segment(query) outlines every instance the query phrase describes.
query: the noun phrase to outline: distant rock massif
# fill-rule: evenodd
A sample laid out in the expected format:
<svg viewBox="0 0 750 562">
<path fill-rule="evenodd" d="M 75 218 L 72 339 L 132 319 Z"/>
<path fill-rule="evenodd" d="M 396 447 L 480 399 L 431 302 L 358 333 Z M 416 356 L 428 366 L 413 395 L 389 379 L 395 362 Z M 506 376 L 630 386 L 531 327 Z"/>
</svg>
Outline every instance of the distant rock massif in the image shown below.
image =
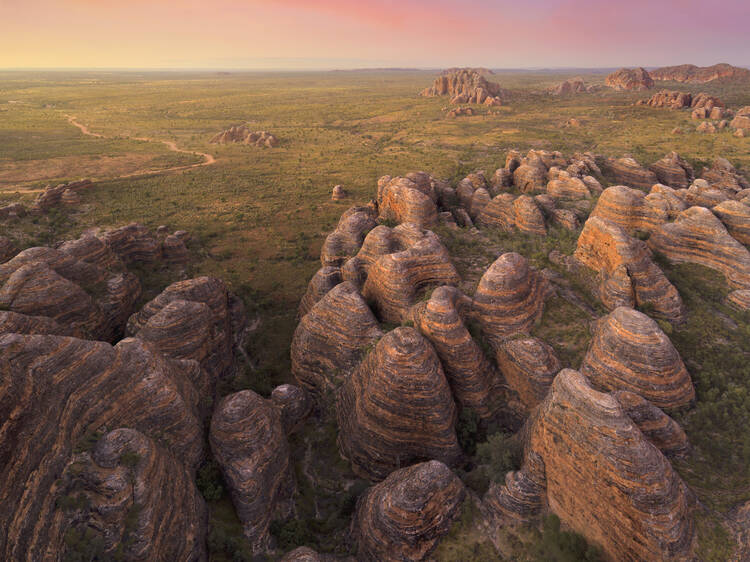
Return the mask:
<svg viewBox="0 0 750 562">
<path fill-rule="evenodd" d="M 426 97 L 443 96 L 450 96 L 450 104 L 463 104 L 470 103 L 491 106 L 498 106 L 502 105 L 501 95 L 502 91 L 500 85 L 487 79 L 486 76 L 491 75 L 490 71 L 483 69 L 464 68 L 460 69 L 449 69 L 445 71 L 434 81 L 433 85 L 422 91 L 421 95 Z"/>
<path fill-rule="evenodd" d="M 690 64 L 671 66 L 659 68 L 650 72 L 651 76 L 654 80 L 682 82 L 685 83 L 705 83 L 717 81 L 722 82 L 750 82 L 750 69 L 734 66 L 724 63 L 720 63 L 712 66 L 702 67 Z"/>
<path fill-rule="evenodd" d="M 619 91 L 623 90 L 640 91 L 654 88 L 654 82 L 648 71 L 640 67 L 635 69 L 630 69 L 622 68 L 610 74 L 606 77 L 605 84 L 611 88 Z"/>
<path fill-rule="evenodd" d="M 260 147 L 272 148 L 278 146 L 278 139 L 272 134 L 266 131 L 251 131 L 247 125 L 242 125 L 238 126 L 233 126 L 217 134 L 208 141 L 214 144 L 239 144 L 252 145 Z"/>
</svg>

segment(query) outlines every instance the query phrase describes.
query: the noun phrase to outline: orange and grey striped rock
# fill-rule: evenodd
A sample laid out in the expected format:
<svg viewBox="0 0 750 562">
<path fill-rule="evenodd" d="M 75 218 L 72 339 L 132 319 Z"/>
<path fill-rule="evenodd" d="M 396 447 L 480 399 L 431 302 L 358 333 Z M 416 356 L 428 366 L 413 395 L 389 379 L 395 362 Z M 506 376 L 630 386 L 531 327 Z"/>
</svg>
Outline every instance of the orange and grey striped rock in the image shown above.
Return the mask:
<svg viewBox="0 0 750 562">
<path fill-rule="evenodd" d="M 520 470 L 506 473 L 504 484 L 493 482 L 482 500 L 483 506 L 491 519 L 499 524 L 527 522 L 539 516 L 545 506 L 546 482 L 544 463 L 540 455 L 526 447 L 523 464 Z"/>
<path fill-rule="evenodd" d="M 103 315 L 101 322 L 94 337 L 105 341 L 116 341 L 122 337 L 128 319 L 135 309 L 141 294 L 141 287 L 139 279 L 131 272 L 123 272 L 108 279 L 104 288 L 104 293 L 99 299 L 99 305 Z"/>
<path fill-rule="evenodd" d="M 543 496 L 544 504 L 566 525 L 603 549 L 607 557 L 618 560 L 684 560 L 690 557 L 695 528 L 690 514 L 687 488 L 664 455 L 644 435 L 613 396 L 592 390 L 584 375 L 566 368 L 558 374 L 545 400 L 538 408 L 530 423 L 526 445 L 526 459 L 532 451 L 541 459 L 538 470 L 544 470 L 545 492 Z M 535 482 L 543 481 L 537 476 Z"/>
<path fill-rule="evenodd" d="M 0 283 L 6 282 L 14 272 L 24 265 L 44 264 L 59 275 L 73 283 L 81 286 L 92 287 L 105 282 L 109 275 L 106 270 L 94 264 L 83 261 L 72 255 L 57 249 L 48 247 L 32 247 L 24 250 L 8 261 L 0 265 Z"/>
<path fill-rule="evenodd" d="M 614 183 L 621 184 L 631 187 L 647 190 L 658 181 L 656 174 L 652 171 L 642 167 L 636 160 L 630 157 L 616 158 L 611 158 L 604 160 L 602 167 L 604 173 L 612 176 Z"/>
<path fill-rule="evenodd" d="M 209 438 L 213 454 L 221 469 L 228 487 L 237 515 L 243 526 L 245 536 L 250 542 L 253 552 L 260 553 L 268 548 L 270 542 L 269 525 L 276 515 L 288 516 L 291 510 L 291 500 L 296 488 L 289 452 L 289 448 L 279 412 L 272 402 L 264 399 L 249 389 L 228 396 L 220 401 L 212 417 Z"/>
<path fill-rule="evenodd" d="M 369 488 L 358 502 L 352 526 L 353 535 L 357 543 L 357 560 L 364 562 L 387 562 L 420 561 L 427 559 L 437 546 L 441 538 L 448 533 L 454 521 L 459 517 L 466 492 L 463 483 L 443 462 L 432 460 L 392 472 L 384 481 Z"/>
<path fill-rule="evenodd" d="M 232 374 L 234 367 L 234 340 L 238 330 L 233 324 L 231 296 L 222 280 L 212 277 L 199 277 L 173 283 L 129 318 L 126 329 L 126 335 L 136 335 L 148 324 L 150 320 L 172 302 L 179 300 L 205 304 L 211 312 L 209 328 L 210 344 L 208 356 L 201 360 L 201 364 L 214 380 Z M 194 330 L 205 329 L 193 325 Z"/>
<path fill-rule="evenodd" d="M 651 252 L 646 243 L 630 236 L 618 225 L 608 220 L 593 216 L 587 220 L 578 239 L 575 256 L 579 261 L 599 274 L 603 287 L 601 292 L 605 306 L 611 309 L 623 305 L 650 305 L 655 315 L 676 323 L 684 322 L 686 313 L 682 300 L 677 290 L 653 261 Z M 628 296 L 628 286 L 632 287 L 633 302 L 626 298 L 619 300 L 616 295 Z"/>
<path fill-rule="evenodd" d="M 634 69 L 622 68 L 608 75 L 605 80 L 605 85 L 618 91 L 625 91 L 629 90 L 636 91 L 642 91 L 654 88 L 654 82 L 648 72 L 642 66 Z"/>
<path fill-rule="evenodd" d="M 518 339 L 509 339 L 495 346 L 496 360 L 505 380 L 510 388 L 516 392 L 527 411 L 531 410 L 544 399 L 555 377 L 562 367 L 552 348 L 544 342 L 537 338 L 529 337 Z"/>
<path fill-rule="evenodd" d="M 284 384 L 274 388 L 271 394 L 271 400 L 280 412 L 282 423 L 285 431 L 287 435 L 296 431 L 302 427 L 306 419 L 311 413 L 313 409 L 314 402 L 310 394 L 300 387 L 290 384 Z"/>
<path fill-rule="evenodd" d="M 469 214 L 472 219 L 476 219 L 484 208 L 490 201 L 492 197 L 486 188 L 478 188 L 473 195 L 468 210 Z"/>
<path fill-rule="evenodd" d="M 491 185 L 496 193 L 505 191 L 513 186 L 513 172 L 506 168 L 498 168 L 493 175 L 491 182 Z"/>
<path fill-rule="evenodd" d="M 396 177 L 389 181 L 378 193 L 378 206 L 380 214 L 380 218 L 392 220 L 401 223 L 415 223 L 424 228 L 437 225 L 437 207 L 436 203 L 437 197 L 432 189 L 428 190 L 407 178 Z"/>
<path fill-rule="evenodd" d="M 133 429 L 121 428 L 108 433 L 98 440 L 92 452 L 72 459 L 62 478 L 68 498 L 83 495 L 89 504 L 85 508 L 69 512 L 59 509 L 52 524 L 72 527 L 79 532 L 94 529 L 102 540 L 104 553 L 114 559 L 137 560 L 202 560 L 206 558 L 205 540 L 207 525 L 207 508 L 196 486 L 193 473 L 171 454 L 145 435 Z"/>
<path fill-rule="evenodd" d="M 568 209 L 558 208 L 556 200 L 548 194 L 539 194 L 534 197 L 534 200 L 545 216 L 548 221 L 555 225 L 574 231 L 580 227 L 580 222 L 577 214 L 572 210 Z"/>
<path fill-rule="evenodd" d="M 174 264 L 185 265 L 189 260 L 189 252 L 183 240 L 174 235 L 167 235 L 163 241 L 161 247 L 162 259 L 168 264 Z"/>
<path fill-rule="evenodd" d="M 625 390 L 638 394 L 660 408 L 673 409 L 691 404 L 696 397 L 691 379 L 677 351 L 655 321 L 639 311 L 621 306 L 608 315 L 596 321 L 592 341 L 581 366 L 581 372 L 589 378 L 593 387 L 606 391 Z"/>
<path fill-rule="evenodd" d="M 299 318 L 303 316 L 332 289 L 337 285 L 342 282 L 342 274 L 340 269 L 332 266 L 325 266 L 317 271 L 308 284 L 306 292 L 300 302 L 298 313 Z"/>
<path fill-rule="evenodd" d="M 540 158 L 524 158 L 523 162 L 513 173 L 513 180 L 515 187 L 523 193 L 530 193 L 545 190 L 547 168 Z"/>
<path fill-rule="evenodd" d="M 691 449 L 685 432 L 677 422 L 657 407 L 641 396 L 632 392 L 624 391 L 617 391 L 612 394 L 622 406 L 625 412 L 638 427 L 647 439 L 652 443 L 666 456 L 672 458 L 678 458 L 686 456 Z"/>
<path fill-rule="evenodd" d="M 457 285 L 460 279 L 447 251 L 435 234 L 429 230 L 423 231 L 408 223 L 392 230 L 401 251 L 380 256 L 369 268 L 362 292 L 366 300 L 371 303 L 375 312 L 382 321 L 399 323 L 407 317 L 409 309 L 417 300 L 421 292 L 430 287 L 445 285 Z"/>
<path fill-rule="evenodd" d="M 607 188 L 601 195 L 590 215 L 603 218 L 616 223 L 630 233 L 636 230 L 649 232 L 668 221 L 668 212 L 659 206 L 655 206 L 646 199 L 645 193 L 639 190 L 620 185 Z"/>
<path fill-rule="evenodd" d="M 462 455 L 455 431 L 457 413 L 449 385 L 435 350 L 427 340 L 413 328 L 399 327 L 383 336 L 354 372 L 345 380 L 337 395 L 336 410 L 339 427 L 339 448 L 342 456 L 351 462 L 354 473 L 372 480 L 381 480 L 394 470 L 424 459 L 436 459 L 453 466 Z"/>
<path fill-rule="evenodd" d="M 723 224 L 710 210 L 703 207 L 691 207 L 680 214 L 673 223 L 665 224 L 654 231 L 648 241 L 649 247 L 667 257 L 670 261 L 680 263 L 696 263 L 718 271 L 724 275 L 731 287 L 742 289 L 750 288 L 750 252 L 729 234 Z"/>
<path fill-rule="evenodd" d="M 692 182 L 695 176 L 692 167 L 674 151 L 672 151 L 653 164 L 649 168 L 656 176 L 658 182 L 674 188 L 687 188 Z"/>
<path fill-rule="evenodd" d="M 0 334 L 11 333 L 34 335 L 45 335 L 78 336 L 82 335 L 66 325 L 63 325 L 46 316 L 33 316 L 4 310 L 0 310 Z"/>
<path fill-rule="evenodd" d="M 477 223 L 483 226 L 498 228 L 506 232 L 511 232 L 515 227 L 515 211 L 513 205 L 515 200 L 515 196 L 509 193 L 501 193 L 492 199 L 483 209 L 477 219 Z"/>
<path fill-rule="evenodd" d="M 515 227 L 520 231 L 529 234 L 541 235 L 542 236 L 546 235 L 546 227 L 543 213 L 537 205 L 532 197 L 528 195 L 522 195 L 514 200 L 513 205 Z"/>
<path fill-rule="evenodd" d="M 738 201 L 728 200 L 719 204 L 712 208 L 713 213 L 722 221 L 730 235 L 743 244 L 750 245 L 750 206 L 744 204 Z"/>
<path fill-rule="evenodd" d="M 300 321 L 295 330 L 291 346 L 291 367 L 293 376 L 299 385 L 318 395 L 339 385 L 358 364 L 363 354 L 382 334 L 376 318 L 355 285 L 350 282 L 343 282 L 326 294 Z"/>
<path fill-rule="evenodd" d="M 375 211 L 370 207 L 352 207 L 343 213 L 336 228 L 326 239 L 321 250 L 321 262 L 324 267 L 329 266 L 339 267 L 349 258 L 357 254 L 364 240 L 367 233 L 377 225 Z"/>
<path fill-rule="evenodd" d="M 704 168 L 701 177 L 704 179 L 712 186 L 719 189 L 732 192 L 737 192 L 750 187 L 750 182 L 745 177 L 738 173 L 735 167 L 726 159 L 721 157 L 717 157 L 713 161 L 710 167 Z"/>
<path fill-rule="evenodd" d="M 530 267 L 524 257 L 516 253 L 506 253 L 499 257 L 490 267 L 481 278 L 474 298 L 474 312 L 478 317 L 483 330 L 488 339 L 498 343 L 507 337 L 517 333 L 527 331 L 541 316 L 546 298 L 551 295 L 551 287 L 544 277 L 537 271 Z"/>
<path fill-rule="evenodd" d="M 685 201 L 688 206 L 700 206 L 708 208 L 712 208 L 722 202 L 730 199 L 728 192 L 711 186 L 703 179 L 697 179 L 687 190 L 683 192 Z"/>
<path fill-rule="evenodd" d="M 109 271 L 120 271 L 123 267 L 123 263 L 115 253 L 99 238 L 91 234 L 85 234 L 77 239 L 64 242 L 58 248 L 58 250 L 77 259 L 77 260 L 92 264 Z"/>
<path fill-rule="evenodd" d="M 126 264 L 158 262 L 161 258 L 161 248 L 158 240 L 145 226 L 135 223 L 127 225 L 100 235 L 102 239 L 119 257 Z"/>
<path fill-rule="evenodd" d="M 45 212 L 54 207 L 64 203 L 63 198 L 69 199 L 76 196 L 80 202 L 77 192 L 79 190 L 86 189 L 94 184 L 90 180 L 86 179 L 62 184 L 54 186 L 47 186 L 42 193 L 39 194 L 32 208 L 32 212 Z"/>
<path fill-rule="evenodd" d="M 456 401 L 461 406 L 471 408 L 483 419 L 491 419 L 497 414 L 497 410 L 500 406 L 495 399 L 500 393 L 497 389 L 499 383 L 498 374 L 495 368 L 472 337 L 464 323 L 464 317 L 471 306 L 471 300 L 454 287 L 443 286 L 434 290 L 429 301 L 417 304 L 411 311 L 414 325 L 433 345 L 438 355 Z"/>
<path fill-rule="evenodd" d="M 655 184 L 651 189 L 649 194 L 645 198 L 649 205 L 662 208 L 666 211 L 669 219 L 672 220 L 677 217 L 677 215 L 688 207 L 683 198 L 678 195 L 677 191 L 670 187 L 662 184 Z"/>
<path fill-rule="evenodd" d="M 572 200 L 581 199 L 587 199 L 593 196 L 586 183 L 580 178 L 571 175 L 566 171 L 562 170 L 558 173 L 556 178 L 549 181 L 546 188 L 547 194 L 555 198 Z"/>
<path fill-rule="evenodd" d="M 74 450 L 84 438 L 104 427 L 129 427 L 151 437 L 158 437 L 171 454 L 189 469 L 194 470 L 203 455 L 203 432 L 198 413 L 199 396 L 179 364 L 163 357 L 147 344 L 136 339 L 123 340 L 114 347 L 104 342 L 95 342 L 60 336 L 7 334 L 0 336 L 0 371 L 4 376 L 0 391 L 0 417 L 3 421 L 0 448 L 3 452 L 0 473 L 3 485 L 0 491 L 0 523 L 7 532 L 0 534 L 0 558 L 7 560 L 37 560 L 45 558 L 45 552 L 62 552 L 63 531 L 55 503 L 65 492 L 58 481 Z M 190 494 L 187 484 L 173 471 L 169 476 L 180 489 L 177 495 Z M 152 483 L 159 488 L 170 485 L 156 478 Z M 177 505 L 178 496 L 168 500 Z M 175 540 L 170 536 L 158 540 Z"/>
<path fill-rule="evenodd" d="M 750 310 L 750 289 L 746 289 L 742 290 L 737 290 L 730 292 L 727 296 L 727 303 L 731 306 L 741 311 L 746 311 Z"/>
<path fill-rule="evenodd" d="M 14 257 L 19 251 L 15 245 L 8 237 L 0 235 L 0 264 L 4 263 Z"/>
</svg>

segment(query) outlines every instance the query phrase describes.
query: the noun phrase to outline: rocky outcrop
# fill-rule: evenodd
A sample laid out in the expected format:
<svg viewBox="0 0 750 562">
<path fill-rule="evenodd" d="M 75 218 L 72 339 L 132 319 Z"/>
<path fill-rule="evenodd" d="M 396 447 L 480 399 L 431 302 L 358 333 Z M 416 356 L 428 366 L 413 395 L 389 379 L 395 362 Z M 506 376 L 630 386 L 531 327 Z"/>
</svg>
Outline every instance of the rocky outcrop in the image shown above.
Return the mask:
<svg viewBox="0 0 750 562">
<path fill-rule="evenodd" d="M 0 368 L 5 376 L 0 389 L 0 419 L 4 420 L 0 444 L 0 476 L 3 482 L 0 499 L 4 509 L 0 517 L 7 532 L 0 535 L 0 552 L 6 560 L 34 560 L 43 558 L 47 552 L 63 553 L 63 539 L 71 518 L 61 510 L 67 491 L 58 479 L 72 459 L 74 450 L 102 427 L 128 427 L 150 437 L 159 437 L 165 454 L 154 452 L 150 444 L 135 467 L 136 479 L 143 475 L 144 488 L 134 490 L 145 500 L 144 508 L 154 507 L 162 521 L 157 527 L 149 512 L 139 513 L 136 536 L 143 539 L 130 547 L 150 552 L 185 552 L 201 541 L 202 522 L 196 520 L 202 509 L 192 481 L 177 464 L 193 471 L 203 455 L 203 432 L 198 413 L 199 395 L 184 372 L 184 363 L 165 358 L 146 343 L 136 339 L 126 339 L 115 345 L 57 336 L 0 334 Z M 191 534 L 170 534 L 178 528 L 196 530 Z M 123 515 L 123 510 L 112 513 L 114 520 Z M 107 480 L 110 486 L 121 485 L 117 480 Z M 100 500 L 108 504 L 113 496 L 108 495 Z M 93 460 L 101 467 L 107 468 L 97 459 L 96 452 Z M 159 497 L 164 488 L 174 491 Z M 198 544 L 196 559 L 203 558 Z M 124 503 L 131 489 L 128 482 Z M 179 462 L 166 458 L 167 453 Z M 149 469 L 139 474 L 140 467 Z M 162 503 L 168 499 L 170 508 Z"/>
<path fill-rule="evenodd" d="M 605 80 L 606 85 L 618 91 L 628 90 L 639 91 L 650 89 L 654 87 L 654 83 L 648 72 L 644 69 L 640 67 L 635 69 L 630 69 L 622 68 L 608 75 Z"/>
<path fill-rule="evenodd" d="M 715 81 L 724 82 L 741 82 L 750 81 L 750 70 L 743 68 L 734 66 L 724 63 L 704 67 L 688 64 L 664 67 L 651 71 L 651 77 L 655 80 L 665 80 L 686 83 L 706 83 Z"/>
<path fill-rule="evenodd" d="M 624 186 L 614 186 L 604 190 L 591 214 L 592 217 L 598 217 L 612 222 L 623 228 L 626 232 L 631 233 L 637 230 L 650 232 L 667 222 L 669 215 L 667 210 L 647 197 L 642 191 Z"/>
<path fill-rule="evenodd" d="M 562 367 L 552 348 L 543 341 L 536 338 L 518 338 L 505 341 L 496 346 L 496 357 L 497 363 L 509 387 L 517 393 L 526 410 L 530 411 L 544 399 L 555 377 Z"/>
<path fill-rule="evenodd" d="M 655 184 L 651 189 L 649 193 L 645 198 L 649 205 L 653 207 L 661 208 L 666 211 L 668 219 L 672 220 L 688 207 L 684 199 L 684 193 L 679 193 L 674 189 L 668 186 L 661 184 Z"/>
<path fill-rule="evenodd" d="M 462 454 L 455 434 L 456 408 L 444 372 L 434 348 L 414 328 L 402 327 L 387 333 L 356 369 L 344 382 L 337 396 L 336 410 L 339 427 L 339 447 L 342 456 L 351 462 L 354 473 L 373 480 L 381 480 L 397 468 L 427 459 L 436 459 L 452 466 Z"/>
<path fill-rule="evenodd" d="M 520 231 L 524 233 L 544 236 L 546 233 L 546 228 L 544 215 L 532 197 L 528 195 L 522 195 L 514 200 L 513 205 L 515 227 Z"/>
<path fill-rule="evenodd" d="M 730 124 L 730 127 L 740 130 L 746 131 L 750 131 L 750 106 L 746 106 L 737 111 L 736 115 Z"/>
<path fill-rule="evenodd" d="M 639 100 L 635 105 L 643 105 L 660 108 L 679 109 L 690 108 L 693 100 L 691 93 L 667 90 L 663 90 L 651 96 L 651 98 Z"/>
<path fill-rule="evenodd" d="M 692 182 L 695 176 L 692 168 L 686 161 L 681 158 L 677 152 L 672 151 L 649 167 L 650 170 L 655 173 L 659 183 L 675 188 L 680 189 L 687 188 Z"/>
<path fill-rule="evenodd" d="M 716 126 L 712 123 L 708 121 L 705 121 L 698 125 L 696 129 L 697 132 L 711 134 L 716 132 Z"/>
<path fill-rule="evenodd" d="M 416 224 L 424 228 L 437 224 L 437 208 L 436 204 L 437 196 L 429 183 L 421 185 L 408 178 L 397 177 L 390 180 L 378 189 L 378 207 L 381 219 L 391 220 L 401 223 L 407 222 Z"/>
<path fill-rule="evenodd" d="M 745 289 L 743 290 L 737 290 L 730 292 L 727 296 L 727 303 L 734 308 L 741 311 L 750 311 L 750 289 Z"/>
<path fill-rule="evenodd" d="M 631 187 L 646 190 L 659 181 L 656 175 L 653 171 L 643 168 L 634 158 L 628 157 L 610 158 L 604 160 L 601 166 L 603 171 L 608 174 L 613 178 L 614 183 L 621 184 Z"/>
<path fill-rule="evenodd" d="M 652 260 L 652 254 L 645 242 L 629 236 L 621 227 L 612 222 L 597 216 L 593 216 L 586 221 L 578 240 L 575 256 L 580 262 L 599 273 L 600 297 L 607 308 L 613 309 L 619 306 L 649 306 L 654 315 L 676 323 L 685 321 L 685 309 L 679 294 L 660 269 Z"/>
<path fill-rule="evenodd" d="M 262 552 L 270 545 L 269 525 L 275 515 L 288 516 L 291 509 L 291 499 L 296 487 L 289 455 L 289 449 L 279 411 L 271 402 L 262 398 L 249 389 L 225 397 L 219 404 L 212 417 L 209 438 L 214 457 L 219 464 L 230 491 L 235 510 L 254 552 Z"/>
<path fill-rule="evenodd" d="M 500 193 L 487 204 L 477 218 L 477 223 L 487 227 L 498 228 L 506 232 L 511 232 L 515 227 L 515 209 L 513 205 L 516 197 L 509 193 Z"/>
<path fill-rule="evenodd" d="M 566 96 L 585 93 L 590 93 L 598 91 L 601 86 L 595 85 L 591 85 L 587 86 L 582 78 L 578 77 L 566 80 L 552 87 L 548 90 L 552 95 L 559 96 Z"/>
<path fill-rule="evenodd" d="M 744 204 L 738 201 L 730 200 L 726 200 L 713 207 L 712 211 L 722 222 L 731 236 L 741 243 L 746 245 L 750 245 L 750 206 Z"/>
<path fill-rule="evenodd" d="M 701 176 L 712 188 L 718 189 L 727 193 L 735 193 L 750 188 L 750 183 L 745 177 L 738 173 L 735 167 L 727 160 L 721 157 L 717 157 L 712 162 L 710 166 L 703 169 Z"/>
<path fill-rule="evenodd" d="M 353 534 L 357 543 L 357 560 L 376 562 L 419 561 L 427 559 L 437 546 L 439 541 L 449 530 L 454 520 L 458 518 L 466 493 L 464 486 L 445 464 L 433 460 L 395 471 L 382 482 L 368 489 L 358 502 L 352 526 Z"/>
<path fill-rule="evenodd" d="M 244 124 L 239 126 L 233 126 L 217 134 L 211 138 L 209 142 L 213 144 L 238 144 L 253 145 L 259 147 L 263 147 L 272 148 L 278 145 L 278 139 L 272 134 L 266 131 L 252 131 Z"/>
<path fill-rule="evenodd" d="M 336 286 L 321 299 L 300 321 L 294 333 L 291 349 L 292 374 L 299 385 L 318 395 L 338 386 L 358 364 L 364 354 L 383 334 L 374 315 L 355 285 L 350 282 L 345 282 Z"/>
<path fill-rule="evenodd" d="M 442 74 L 436 78 L 432 86 L 422 91 L 420 95 L 430 97 L 447 95 L 451 97 L 451 103 L 456 104 L 472 103 L 490 105 L 502 105 L 502 100 L 500 99 L 501 89 L 499 85 L 486 79 L 486 73 L 473 69 L 466 68 L 462 69 L 456 69 Z"/>
<path fill-rule="evenodd" d="M 729 234 L 721 222 L 710 210 L 703 207 L 691 207 L 681 213 L 673 223 L 664 224 L 653 232 L 647 243 L 650 248 L 661 253 L 671 261 L 679 263 L 689 262 L 698 264 L 717 270 L 726 277 L 731 287 L 741 289 L 750 288 L 750 252 Z"/>
<path fill-rule="evenodd" d="M 19 251 L 15 245 L 8 237 L 4 236 L 0 236 L 0 264 L 4 263 L 14 257 Z"/>
<path fill-rule="evenodd" d="M 160 243 L 145 226 L 135 223 L 130 224 L 98 235 L 107 245 L 125 264 L 148 264 L 160 261 L 162 256 Z"/>
<path fill-rule="evenodd" d="M 598 181 L 590 177 L 588 185 L 583 179 L 572 175 L 568 172 L 564 170 L 560 170 L 555 173 L 554 178 L 550 180 L 547 184 L 546 190 L 547 194 L 556 199 L 571 200 L 588 199 L 592 197 L 592 192 L 589 186 L 590 184 L 598 195 L 601 191 L 601 185 L 597 191 Z"/>
<path fill-rule="evenodd" d="M 527 260 L 521 255 L 514 253 L 506 253 L 499 257 L 484 274 L 480 280 L 473 302 L 474 310 L 485 334 L 491 341 L 499 343 L 508 336 L 528 330 L 541 316 L 546 298 L 551 294 L 551 288 L 545 278 L 529 266 Z"/>
<path fill-rule="evenodd" d="M 0 334 L 13 333 L 32 335 L 54 335 L 79 337 L 83 335 L 80 331 L 65 325 L 60 324 L 51 318 L 46 316 L 32 316 L 9 311 L 4 311 L 0 310 Z"/>
<path fill-rule="evenodd" d="M 340 218 L 336 228 L 325 240 L 321 250 L 321 262 L 324 267 L 328 266 L 339 267 L 349 258 L 357 254 L 368 232 L 376 226 L 376 211 L 371 207 L 353 207 L 344 212 Z"/>
<path fill-rule="evenodd" d="M 584 376 L 566 368 L 557 375 L 547 396 L 529 422 L 525 451 L 525 463 L 520 472 L 508 474 L 506 486 L 488 492 L 484 503 L 495 517 L 507 519 L 507 511 L 515 512 L 516 518 L 525 519 L 536 514 L 543 505 L 560 517 L 563 523 L 602 548 L 607 556 L 619 560 L 679 560 L 688 558 L 691 552 L 694 529 L 689 509 L 687 489 L 666 458 L 643 434 L 614 396 L 597 392 L 589 386 Z"/>
<path fill-rule="evenodd" d="M 340 268 L 331 266 L 324 266 L 316 272 L 308 284 L 305 294 L 301 300 L 298 311 L 298 315 L 300 318 L 309 312 L 315 304 L 321 300 L 329 291 L 337 285 L 342 282 L 342 278 Z"/>
<path fill-rule="evenodd" d="M 31 209 L 31 213 L 43 213 L 54 207 L 56 207 L 64 203 L 66 204 L 75 203 L 80 200 L 77 192 L 84 189 L 90 188 L 93 184 L 91 180 L 85 179 L 77 181 L 61 184 L 54 186 L 47 186 L 37 197 Z"/>
<path fill-rule="evenodd" d="M 331 200 L 338 201 L 344 199 L 348 196 L 348 192 L 346 191 L 342 185 L 335 185 L 332 190 Z"/>
<path fill-rule="evenodd" d="M 407 317 L 410 308 L 424 291 L 431 287 L 443 285 L 458 285 L 459 277 L 447 251 L 434 232 L 421 230 L 413 224 L 403 224 L 389 232 L 393 239 L 392 252 L 378 257 L 367 270 L 367 278 L 363 286 L 362 293 L 382 321 L 399 323 Z"/>
<path fill-rule="evenodd" d="M 411 311 L 414 325 L 434 346 L 455 399 L 460 406 L 473 409 L 482 419 L 488 420 L 494 418 L 503 404 L 497 371 L 471 336 L 464 322 L 471 306 L 471 300 L 460 293 L 457 288 L 444 286 L 435 289 L 427 302 L 417 304 Z"/>
<path fill-rule="evenodd" d="M 280 412 L 282 423 L 285 431 L 287 435 L 296 431 L 302 427 L 306 419 L 312 412 L 314 404 L 312 398 L 304 389 L 290 384 L 284 384 L 277 387 L 272 391 L 271 400 Z"/>
<path fill-rule="evenodd" d="M 617 391 L 612 393 L 623 408 L 625 412 L 638 427 L 647 439 L 659 449 L 666 456 L 672 458 L 681 458 L 688 454 L 690 447 L 686 434 L 679 424 L 673 419 L 640 395 L 627 391 Z"/>
<path fill-rule="evenodd" d="M 626 390 L 638 394 L 660 408 L 673 409 L 691 404 L 695 398 L 695 392 L 689 375 L 677 351 L 655 321 L 644 314 L 629 308 L 621 307 L 596 322 L 593 339 L 581 366 L 581 372 L 587 376 L 594 387 L 605 391 Z"/>
</svg>

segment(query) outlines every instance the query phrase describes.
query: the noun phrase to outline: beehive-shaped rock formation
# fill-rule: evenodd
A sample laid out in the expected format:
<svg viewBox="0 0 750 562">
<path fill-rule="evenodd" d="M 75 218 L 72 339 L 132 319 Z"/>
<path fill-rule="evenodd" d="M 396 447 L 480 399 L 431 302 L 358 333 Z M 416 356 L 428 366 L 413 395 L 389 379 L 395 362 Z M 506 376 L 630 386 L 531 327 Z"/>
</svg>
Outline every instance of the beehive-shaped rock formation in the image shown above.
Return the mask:
<svg viewBox="0 0 750 562">
<path fill-rule="evenodd" d="M 645 193 L 639 190 L 630 188 L 626 186 L 614 186 L 604 190 L 590 216 L 606 219 L 619 225 L 629 233 L 639 230 L 649 232 L 667 221 L 669 216 L 667 210 L 647 199 Z"/>
</svg>

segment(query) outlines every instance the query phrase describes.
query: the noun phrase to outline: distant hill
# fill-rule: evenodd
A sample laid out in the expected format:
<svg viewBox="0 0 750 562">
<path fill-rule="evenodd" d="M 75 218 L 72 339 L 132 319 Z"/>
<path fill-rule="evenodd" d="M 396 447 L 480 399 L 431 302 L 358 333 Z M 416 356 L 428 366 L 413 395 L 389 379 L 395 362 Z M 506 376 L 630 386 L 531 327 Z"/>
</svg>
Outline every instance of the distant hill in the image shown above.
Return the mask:
<svg viewBox="0 0 750 562">
<path fill-rule="evenodd" d="M 705 83 L 715 81 L 720 81 L 724 82 L 735 81 L 750 82 L 750 70 L 744 68 L 733 66 L 725 63 L 721 63 L 712 66 L 704 67 L 688 64 L 658 68 L 650 72 L 651 77 L 655 80 L 668 80 L 687 83 Z"/>
</svg>

